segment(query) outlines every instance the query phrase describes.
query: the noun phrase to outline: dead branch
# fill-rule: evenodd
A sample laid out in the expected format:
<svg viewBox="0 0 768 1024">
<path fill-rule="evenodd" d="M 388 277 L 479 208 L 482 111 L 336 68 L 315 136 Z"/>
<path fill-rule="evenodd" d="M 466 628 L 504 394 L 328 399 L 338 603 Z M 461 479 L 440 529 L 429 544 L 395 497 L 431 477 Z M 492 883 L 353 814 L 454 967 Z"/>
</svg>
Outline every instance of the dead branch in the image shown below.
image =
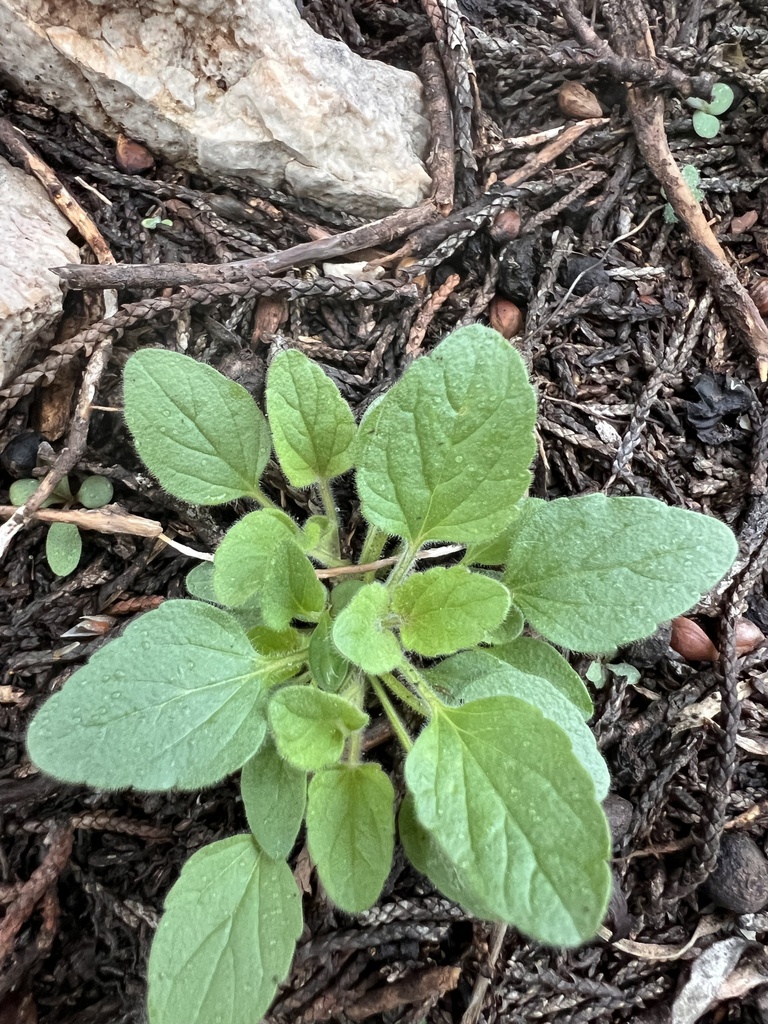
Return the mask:
<svg viewBox="0 0 768 1024">
<path fill-rule="evenodd" d="M 422 81 L 433 141 L 427 161 L 427 167 L 432 180 L 432 198 L 441 214 L 446 215 L 452 211 L 454 200 L 455 165 L 453 121 L 450 99 L 438 50 L 434 44 L 426 44 L 422 51 Z"/>
<path fill-rule="evenodd" d="M 49 523 L 60 522 L 72 523 L 81 529 L 108 534 L 124 534 L 147 537 L 159 537 L 163 532 L 163 526 L 158 522 L 123 512 L 118 506 L 110 506 L 99 509 L 71 509 L 67 510 L 39 509 L 33 512 L 29 518 L 37 521 Z M 19 509 L 15 506 L 0 506 L 0 519 L 10 519 Z"/>
</svg>

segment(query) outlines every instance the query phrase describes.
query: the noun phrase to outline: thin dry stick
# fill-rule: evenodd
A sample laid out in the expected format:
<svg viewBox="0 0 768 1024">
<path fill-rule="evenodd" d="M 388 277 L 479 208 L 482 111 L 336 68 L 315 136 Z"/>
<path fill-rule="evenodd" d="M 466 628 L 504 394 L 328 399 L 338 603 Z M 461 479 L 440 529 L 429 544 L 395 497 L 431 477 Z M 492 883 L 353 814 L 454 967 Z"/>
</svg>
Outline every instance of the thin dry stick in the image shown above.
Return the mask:
<svg viewBox="0 0 768 1024">
<path fill-rule="evenodd" d="M 461 280 L 459 274 L 451 274 L 446 279 L 433 293 L 424 305 L 417 316 L 409 335 L 405 355 L 409 361 L 415 358 L 420 352 L 426 332 L 436 313 L 458 286 Z"/>
<path fill-rule="evenodd" d="M 750 296 L 729 264 L 726 254 L 709 226 L 702 210 L 685 181 L 669 147 L 664 125 L 664 100 L 644 87 L 628 86 L 627 105 L 639 148 L 648 166 L 661 185 L 671 206 L 688 231 L 697 260 L 717 300 L 723 317 L 746 342 L 753 352 L 761 381 L 768 379 L 768 329 Z M 655 59 L 650 30 L 644 8 L 632 0 L 611 0 L 603 6 L 617 50 L 624 54 L 639 53 L 649 60 Z"/>
<path fill-rule="evenodd" d="M 491 983 L 491 978 L 483 975 L 478 975 L 474 984 L 469 1004 L 461 1020 L 461 1024 L 476 1024 L 483 1009 L 487 991 Z M 491 972 L 495 967 L 507 932 L 507 925 L 498 923 L 493 926 L 488 957 L 488 966 Z"/>
<path fill-rule="evenodd" d="M 48 523 L 61 522 L 72 523 L 81 529 L 108 534 L 124 534 L 148 537 L 160 537 L 164 531 L 162 525 L 158 522 L 123 512 L 118 506 L 96 509 L 70 509 L 66 510 L 40 509 L 32 513 L 31 519 Z M 18 510 L 18 506 L 0 506 L 0 519 L 10 519 Z"/>
<path fill-rule="evenodd" d="M 370 563 L 337 567 L 317 570 L 315 574 L 319 579 L 326 579 L 339 576 L 360 574 L 394 565 L 399 561 L 398 556 L 389 556 Z M 463 545 L 452 544 L 437 548 L 426 549 L 416 556 L 416 560 L 432 560 L 452 555 L 464 550 Z"/>
<path fill-rule="evenodd" d="M 442 215 L 447 215 L 453 209 L 454 197 L 455 163 L 453 121 L 450 99 L 437 46 L 428 43 L 422 50 L 422 81 L 433 141 L 427 162 L 428 170 L 432 179 L 432 197 Z"/>
</svg>

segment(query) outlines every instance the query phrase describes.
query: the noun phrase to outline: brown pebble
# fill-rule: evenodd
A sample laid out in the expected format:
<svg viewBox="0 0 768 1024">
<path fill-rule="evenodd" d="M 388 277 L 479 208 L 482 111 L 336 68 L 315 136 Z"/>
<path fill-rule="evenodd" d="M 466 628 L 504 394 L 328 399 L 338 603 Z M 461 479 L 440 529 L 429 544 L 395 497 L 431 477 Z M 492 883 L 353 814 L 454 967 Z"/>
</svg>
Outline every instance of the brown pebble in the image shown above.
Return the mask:
<svg viewBox="0 0 768 1024">
<path fill-rule="evenodd" d="M 138 174 L 150 170 L 154 165 L 154 158 L 150 151 L 142 144 L 131 139 L 121 133 L 117 138 L 116 151 L 116 164 L 119 170 L 127 174 Z"/>
<path fill-rule="evenodd" d="M 716 868 L 714 872 L 700 888 L 704 896 L 719 906 L 739 914 L 758 913 L 768 902 L 768 862 L 755 841 L 750 836 L 736 832 L 723 835 Z"/>
<path fill-rule="evenodd" d="M 524 327 L 524 316 L 516 304 L 498 295 L 492 301 L 489 312 L 489 318 L 490 326 L 508 340 L 520 334 Z"/>
</svg>

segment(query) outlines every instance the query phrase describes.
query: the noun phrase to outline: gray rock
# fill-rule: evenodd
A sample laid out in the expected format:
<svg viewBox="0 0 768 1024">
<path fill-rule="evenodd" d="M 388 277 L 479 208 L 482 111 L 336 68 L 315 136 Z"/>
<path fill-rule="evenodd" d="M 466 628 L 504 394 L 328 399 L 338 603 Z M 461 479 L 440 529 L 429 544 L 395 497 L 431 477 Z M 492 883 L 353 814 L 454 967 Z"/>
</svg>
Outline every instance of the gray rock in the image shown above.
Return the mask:
<svg viewBox="0 0 768 1024">
<path fill-rule="evenodd" d="M 62 311 L 62 292 L 58 278 L 49 268 L 80 261 L 78 248 L 66 237 L 71 225 L 59 212 L 38 182 L 0 157 L 0 386 L 12 379 L 27 363 L 33 341 L 55 323 Z"/>
<path fill-rule="evenodd" d="M 344 44 L 319 37 L 301 18 L 293 0 L 0 0 L 0 60 L 4 73 L 30 93 L 61 110 L 75 112 L 87 124 L 116 138 L 121 131 L 177 165 L 211 174 L 239 175 L 363 215 L 376 216 L 418 203 L 428 192 L 430 181 L 423 164 L 429 139 L 419 79 L 414 74 L 358 57 Z"/>
<path fill-rule="evenodd" d="M 735 832 L 723 834 L 715 871 L 702 886 L 703 894 L 719 906 L 739 914 L 758 913 L 768 902 L 768 862 L 755 841 L 750 836 Z"/>
</svg>

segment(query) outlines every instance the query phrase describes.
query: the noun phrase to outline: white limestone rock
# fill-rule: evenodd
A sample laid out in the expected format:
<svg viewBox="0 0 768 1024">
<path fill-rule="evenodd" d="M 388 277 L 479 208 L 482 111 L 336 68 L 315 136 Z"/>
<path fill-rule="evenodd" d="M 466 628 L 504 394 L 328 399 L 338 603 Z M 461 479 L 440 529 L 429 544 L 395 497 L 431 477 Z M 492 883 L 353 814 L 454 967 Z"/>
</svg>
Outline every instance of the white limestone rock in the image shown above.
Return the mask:
<svg viewBox="0 0 768 1024">
<path fill-rule="evenodd" d="M 28 364 L 32 344 L 39 335 L 53 325 L 62 312 L 62 291 L 59 279 L 49 268 L 80 261 L 78 247 L 66 238 L 71 225 L 59 212 L 38 182 L 0 157 L 0 387 L 12 379 Z"/>
<path fill-rule="evenodd" d="M 363 215 L 374 216 L 417 204 L 428 192 L 430 181 L 423 164 L 429 141 L 420 83 L 416 75 L 356 56 L 343 44 L 321 38 L 301 18 L 293 0 L 0 0 L 0 69 L 28 92 L 61 110 L 75 113 L 87 124 L 116 138 L 120 130 L 176 165 L 214 175 L 219 172 L 245 177 Z"/>
</svg>

